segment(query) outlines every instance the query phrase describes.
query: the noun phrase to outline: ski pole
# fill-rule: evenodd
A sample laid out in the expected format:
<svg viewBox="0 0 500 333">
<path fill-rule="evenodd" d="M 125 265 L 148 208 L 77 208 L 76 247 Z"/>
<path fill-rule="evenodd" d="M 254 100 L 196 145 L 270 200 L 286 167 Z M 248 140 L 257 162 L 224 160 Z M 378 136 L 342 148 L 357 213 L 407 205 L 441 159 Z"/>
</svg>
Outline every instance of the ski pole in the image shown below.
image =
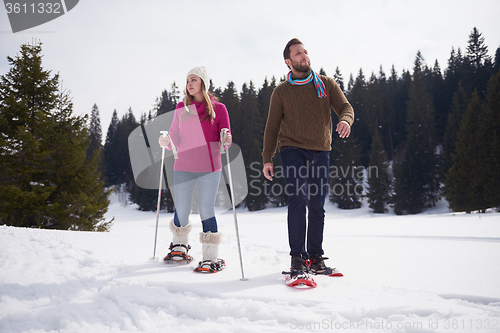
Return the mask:
<svg viewBox="0 0 500 333">
<path fill-rule="evenodd" d="M 242 276 L 241 281 L 248 280 L 244 276 L 243 263 L 239 236 L 239 232 L 236 213 L 235 206 L 234 192 L 233 188 L 231 171 L 230 164 L 230 159 L 229 155 L 228 146 L 229 145 L 226 141 L 228 130 L 226 127 L 221 130 L 221 144 L 225 147 L 225 151 L 227 159 L 228 174 L 230 190 L 231 194 L 231 198 L 233 213 L 238 249 L 239 256 Z"/>
<path fill-rule="evenodd" d="M 164 166 L 165 152 L 165 148 L 162 147 L 162 153 L 161 164 L 159 182 L 158 196 L 157 205 L 156 226 L 155 231 L 155 235 L 154 246 L 153 257 L 149 259 L 153 262 L 159 261 L 158 260 L 157 256 L 156 258 L 157 237 L 159 220 L 159 216 L 161 201 L 161 193 L 163 184 L 163 172 Z M 168 135 L 168 131 L 160 131 L 160 132 L 165 139 Z"/>
<path fill-rule="evenodd" d="M 174 154 L 174 159 L 178 159 L 178 156 L 176 147 L 173 142 L 168 132 L 169 131 L 161 131 L 163 132 L 161 133 L 166 132 L 166 136 L 170 138 L 170 145 L 172 150 L 173 156 Z"/>
</svg>

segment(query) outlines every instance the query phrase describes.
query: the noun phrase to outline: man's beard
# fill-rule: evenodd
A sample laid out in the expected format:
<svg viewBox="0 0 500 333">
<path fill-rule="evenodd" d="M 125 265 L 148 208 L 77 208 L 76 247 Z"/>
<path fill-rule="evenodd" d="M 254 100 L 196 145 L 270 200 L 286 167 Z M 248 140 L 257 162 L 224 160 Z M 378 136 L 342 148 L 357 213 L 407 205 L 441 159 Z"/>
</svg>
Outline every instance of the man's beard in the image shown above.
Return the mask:
<svg viewBox="0 0 500 333">
<path fill-rule="evenodd" d="M 292 61 L 292 67 L 296 72 L 307 73 L 310 69 L 310 63 L 308 62 L 305 64 L 297 63 L 293 63 Z"/>
</svg>

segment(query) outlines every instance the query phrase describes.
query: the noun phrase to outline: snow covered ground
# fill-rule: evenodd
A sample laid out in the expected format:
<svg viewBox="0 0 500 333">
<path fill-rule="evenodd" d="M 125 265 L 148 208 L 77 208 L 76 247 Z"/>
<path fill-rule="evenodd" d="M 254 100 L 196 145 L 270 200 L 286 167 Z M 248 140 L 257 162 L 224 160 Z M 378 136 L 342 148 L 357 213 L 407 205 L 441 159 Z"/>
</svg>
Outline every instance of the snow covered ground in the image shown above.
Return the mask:
<svg viewBox="0 0 500 333">
<path fill-rule="evenodd" d="M 204 275 L 191 272 L 195 264 L 174 267 L 148 261 L 152 255 L 156 213 L 138 211 L 132 206 L 124 207 L 115 195 L 107 217 L 116 217 L 110 233 L 72 232 L 16 228 L 0 226 L 0 332 L 296 332 L 306 331 L 349 332 L 500 332 L 500 213 L 452 214 L 444 205 L 415 216 L 373 215 L 365 208 L 343 212 L 328 202 L 324 246 L 329 265 L 339 268 L 346 275 L 341 278 L 315 277 L 319 287 L 309 290 L 298 290 L 285 286 L 281 271 L 289 268 L 286 222 L 286 208 L 269 209 L 253 213 L 237 209 L 246 281 L 242 281 L 232 212 L 226 212 L 218 216 L 219 228 L 224 235 L 220 256 L 227 261 L 227 268 L 218 274 Z M 168 223 L 173 214 L 162 213 L 160 223 L 157 255 L 161 258 L 166 253 L 170 238 Z M 198 233 L 201 229 L 198 216 L 194 215 L 194 230 L 192 234 L 192 253 L 197 263 L 201 255 Z"/>
</svg>

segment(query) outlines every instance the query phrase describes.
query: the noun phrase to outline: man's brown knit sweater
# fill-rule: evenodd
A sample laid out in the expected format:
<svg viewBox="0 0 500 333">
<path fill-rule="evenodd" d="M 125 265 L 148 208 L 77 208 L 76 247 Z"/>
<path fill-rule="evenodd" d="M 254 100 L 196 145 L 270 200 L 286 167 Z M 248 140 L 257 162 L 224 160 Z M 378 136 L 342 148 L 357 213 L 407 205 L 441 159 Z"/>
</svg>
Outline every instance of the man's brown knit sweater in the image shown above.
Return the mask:
<svg viewBox="0 0 500 333">
<path fill-rule="evenodd" d="M 302 86 L 293 85 L 286 81 L 277 86 L 272 94 L 267 122 L 264 135 L 263 150 L 263 164 L 272 162 L 277 146 L 292 146 L 310 150 L 331 151 L 333 125 L 330 112 L 331 106 L 338 116 L 340 121 L 346 121 L 351 127 L 354 120 L 354 111 L 336 82 L 331 78 L 324 76 L 320 76 L 325 86 L 327 98 L 319 98 L 313 82 Z"/>
</svg>

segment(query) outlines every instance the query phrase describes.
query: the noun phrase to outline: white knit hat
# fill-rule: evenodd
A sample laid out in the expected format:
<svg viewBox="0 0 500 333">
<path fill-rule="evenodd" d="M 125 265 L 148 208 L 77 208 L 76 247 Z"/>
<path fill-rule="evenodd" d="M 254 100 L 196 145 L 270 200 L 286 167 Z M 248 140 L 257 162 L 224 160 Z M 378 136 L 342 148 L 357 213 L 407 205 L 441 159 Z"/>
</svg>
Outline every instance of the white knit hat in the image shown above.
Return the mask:
<svg viewBox="0 0 500 333">
<path fill-rule="evenodd" d="M 197 66 L 190 70 L 187 75 L 188 76 L 192 74 L 196 75 L 201 78 L 205 86 L 206 91 L 208 91 L 210 86 L 210 79 L 207 71 L 205 67 L 203 66 Z"/>
</svg>

